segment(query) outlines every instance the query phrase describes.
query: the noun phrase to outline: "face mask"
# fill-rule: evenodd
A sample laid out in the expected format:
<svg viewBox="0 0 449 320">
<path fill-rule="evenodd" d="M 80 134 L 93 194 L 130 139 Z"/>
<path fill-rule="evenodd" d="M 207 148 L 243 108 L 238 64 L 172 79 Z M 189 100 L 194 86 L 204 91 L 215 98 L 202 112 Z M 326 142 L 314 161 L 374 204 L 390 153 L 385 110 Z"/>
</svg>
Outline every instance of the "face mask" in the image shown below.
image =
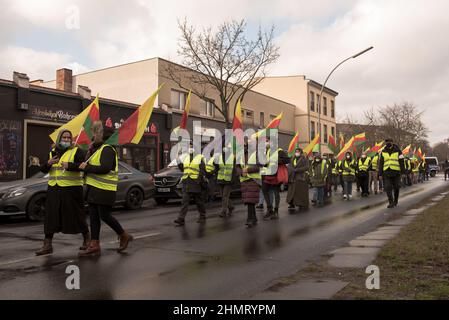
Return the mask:
<svg viewBox="0 0 449 320">
<path fill-rule="evenodd" d="M 59 144 L 59 145 L 61 148 L 66 149 L 72 145 L 70 144 L 72 143 L 68 142 L 61 141 Z"/>
<path fill-rule="evenodd" d="M 295 156 L 298 157 L 300 156 L 300 153 L 295 153 Z"/>
<path fill-rule="evenodd" d="M 366 159 L 367 156 L 366 155 L 362 155 L 362 158 L 365 159 Z"/>
<path fill-rule="evenodd" d="M 346 159 L 350 160 L 348 159 L 352 158 L 350 156 L 346 156 Z"/>
<path fill-rule="evenodd" d="M 316 162 L 320 162 L 322 160 L 320 159 L 315 159 Z"/>
</svg>

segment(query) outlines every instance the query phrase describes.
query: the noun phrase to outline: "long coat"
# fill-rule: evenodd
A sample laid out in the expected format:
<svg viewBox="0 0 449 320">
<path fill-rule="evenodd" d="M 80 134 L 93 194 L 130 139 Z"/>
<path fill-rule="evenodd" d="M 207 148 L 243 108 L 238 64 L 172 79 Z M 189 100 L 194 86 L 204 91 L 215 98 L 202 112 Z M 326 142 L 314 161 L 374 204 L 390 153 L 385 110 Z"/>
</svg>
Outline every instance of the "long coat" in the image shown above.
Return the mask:
<svg viewBox="0 0 449 320">
<path fill-rule="evenodd" d="M 63 187 L 56 185 L 54 186 L 48 186 L 46 197 L 44 227 L 44 233 L 48 234 L 60 232 L 67 234 L 75 234 L 88 232 L 84 208 L 83 193 L 83 186 Z M 74 158 L 74 163 L 69 164 L 68 171 L 79 171 L 78 167 L 84 160 L 84 152 L 78 148 Z M 52 167 L 46 161 L 41 167 L 41 172 L 48 173 Z M 52 157 L 56 155 L 60 157 L 64 154 L 64 151 L 55 148 L 51 153 Z"/>
<path fill-rule="evenodd" d="M 241 186 L 242 200 L 244 204 L 257 204 L 259 201 L 260 185 L 253 179 L 252 179 L 241 182 Z M 248 173 L 255 173 L 260 171 L 260 167 L 256 165 L 249 165 L 248 168 Z M 239 176 L 241 175 L 242 171 L 242 167 L 239 165 L 237 165 L 236 170 Z M 248 159 L 247 153 L 245 153 L 245 163 Z"/>
<path fill-rule="evenodd" d="M 309 163 L 308 159 L 303 156 L 298 158 L 292 157 L 289 167 L 289 183 L 287 196 L 286 203 L 291 203 L 296 206 L 303 206 L 305 207 L 309 205 L 309 190 L 308 179 Z"/>
</svg>

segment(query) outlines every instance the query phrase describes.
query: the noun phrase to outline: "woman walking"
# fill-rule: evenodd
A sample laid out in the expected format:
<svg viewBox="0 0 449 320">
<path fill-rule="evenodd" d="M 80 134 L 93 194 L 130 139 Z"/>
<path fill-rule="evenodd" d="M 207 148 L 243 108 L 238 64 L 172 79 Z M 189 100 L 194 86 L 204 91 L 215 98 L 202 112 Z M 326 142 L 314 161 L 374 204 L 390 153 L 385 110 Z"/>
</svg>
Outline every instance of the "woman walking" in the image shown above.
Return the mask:
<svg viewBox="0 0 449 320">
<path fill-rule="evenodd" d="M 303 151 L 299 148 L 297 148 L 294 155 L 291 160 L 290 166 L 288 191 L 286 200 L 289 205 L 288 209 L 295 209 L 295 206 L 299 207 L 299 210 L 307 210 L 309 207 L 309 188 L 308 179 L 309 163 L 308 159 L 304 156 Z"/>
<path fill-rule="evenodd" d="M 83 236 L 83 242 L 80 248 L 82 250 L 86 249 L 90 240 L 89 230 L 86 221 L 83 198 L 83 181 L 82 174 L 78 168 L 84 159 L 84 152 L 79 148 L 72 145 L 72 133 L 68 130 L 61 130 L 58 135 L 54 148 L 51 150 L 48 161 L 42 165 L 41 171 L 45 173 L 49 173 L 49 178 L 46 198 L 44 228 L 45 237 L 43 247 L 34 253 L 37 255 L 49 254 L 53 252 L 52 242 L 54 234 L 60 232 L 66 234 L 76 234 L 81 233 Z"/>
<path fill-rule="evenodd" d="M 256 208 L 255 207 L 259 200 L 259 196 L 261 181 L 260 168 L 257 164 L 257 159 L 256 152 L 250 155 L 248 153 L 248 145 L 249 144 L 245 143 L 244 148 L 244 161 L 241 161 L 241 164 L 237 165 L 237 171 L 240 176 L 241 190 L 243 203 L 247 206 L 247 219 L 246 226 L 249 228 L 256 226 L 257 224 Z"/>
<path fill-rule="evenodd" d="M 92 239 L 87 249 L 80 251 L 79 255 L 84 256 L 101 253 L 100 240 L 101 221 L 104 221 L 108 226 L 114 230 L 119 237 L 120 242 L 118 252 L 124 251 L 133 237 L 125 231 L 117 220 L 111 215 L 112 207 L 115 201 L 118 181 L 118 160 L 117 153 L 114 147 L 104 142 L 115 132 L 110 128 L 103 128 L 102 123 L 98 120 L 93 126 L 94 141 L 86 157 L 88 160 L 82 163 L 79 168 L 85 172 L 86 176 L 87 193 L 86 196 L 89 207 L 91 232 Z"/>
</svg>

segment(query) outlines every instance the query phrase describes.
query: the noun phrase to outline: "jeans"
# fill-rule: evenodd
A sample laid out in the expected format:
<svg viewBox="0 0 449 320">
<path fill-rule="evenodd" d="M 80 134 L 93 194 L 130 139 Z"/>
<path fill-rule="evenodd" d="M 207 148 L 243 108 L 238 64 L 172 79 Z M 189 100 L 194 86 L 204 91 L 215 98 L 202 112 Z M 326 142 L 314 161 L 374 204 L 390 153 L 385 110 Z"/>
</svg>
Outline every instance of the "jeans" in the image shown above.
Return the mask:
<svg viewBox="0 0 449 320">
<path fill-rule="evenodd" d="M 324 187 L 317 187 L 315 188 L 317 204 L 319 205 L 323 205 L 324 203 Z"/>
<path fill-rule="evenodd" d="M 274 208 L 279 208 L 280 202 L 280 185 L 272 185 L 263 183 L 262 185 L 262 189 L 267 205 L 268 210 L 273 208 L 273 202 L 272 197 L 273 199 L 272 193 L 274 196 Z"/>
<path fill-rule="evenodd" d="M 347 195 L 352 195 L 352 184 L 354 184 L 350 181 L 344 181 L 344 193 L 342 194 Z"/>
<path fill-rule="evenodd" d="M 264 194 L 262 188 L 260 190 L 259 197 L 259 201 L 258 205 L 263 205 L 264 203 L 265 197 L 264 199 Z M 274 201 L 274 191 L 272 190 L 269 191 L 271 203 L 275 202 Z"/>
<path fill-rule="evenodd" d="M 120 224 L 111 214 L 112 206 L 99 205 L 95 204 L 89 204 L 90 223 L 91 231 L 91 238 L 94 240 L 99 240 L 101 225 L 101 220 L 105 222 L 109 227 L 115 231 L 117 235 L 123 234 L 124 231 Z"/>
</svg>

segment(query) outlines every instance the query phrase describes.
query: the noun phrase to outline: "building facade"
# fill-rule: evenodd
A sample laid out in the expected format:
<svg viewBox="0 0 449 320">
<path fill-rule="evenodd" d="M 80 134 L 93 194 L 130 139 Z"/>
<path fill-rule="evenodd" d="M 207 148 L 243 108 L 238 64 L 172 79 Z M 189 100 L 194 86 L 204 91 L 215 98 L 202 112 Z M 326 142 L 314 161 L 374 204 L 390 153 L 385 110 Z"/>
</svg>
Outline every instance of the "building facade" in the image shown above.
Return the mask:
<svg viewBox="0 0 449 320">
<path fill-rule="evenodd" d="M 253 90 L 281 99 L 295 105 L 295 112 L 294 116 L 295 130 L 299 132 L 300 146 L 305 147 L 314 138 L 317 133 L 320 133 L 321 141 L 321 153 L 330 153 L 328 146 L 328 135 L 336 137 L 337 133 L 336 122 L 336 106 L 335 102 L 338 92 L 325 87 L 323 91 L 323 97 L 320 108 L 318 104 L 321 86 L 322 85 L 304 76 L 282 76 L 278 77 L 265 77 Z"/>
</svg>

